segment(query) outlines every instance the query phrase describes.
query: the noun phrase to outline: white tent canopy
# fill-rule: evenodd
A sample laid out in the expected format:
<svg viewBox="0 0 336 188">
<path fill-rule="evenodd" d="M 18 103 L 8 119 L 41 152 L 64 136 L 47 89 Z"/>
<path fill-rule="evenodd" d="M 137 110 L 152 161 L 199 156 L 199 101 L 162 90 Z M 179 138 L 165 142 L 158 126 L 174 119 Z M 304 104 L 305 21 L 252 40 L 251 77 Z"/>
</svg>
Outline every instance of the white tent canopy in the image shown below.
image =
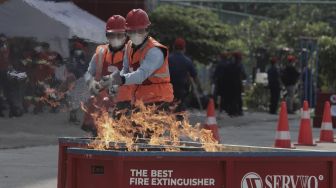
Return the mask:
<svg viewBox="0 0 336 188">
<path fill-rule="evenodd" d="M 58 52 L 64 57 L 69 57 L 69 38 L 75 36 L 97 43 L 101 43 L 106 40 L 104 32 L 105 27 L 105 23 L 101 20 L 76 6 L 71 2 L 57 2 L 38 0 L 8 0 L 1 4 L 0 5 L 0 33 L 3 33 L 11 37 L 17 36 L 24 37 L 35 37 L 42 42 L 47 42 L 50 44 L 50 48 Z"/>
</svg>

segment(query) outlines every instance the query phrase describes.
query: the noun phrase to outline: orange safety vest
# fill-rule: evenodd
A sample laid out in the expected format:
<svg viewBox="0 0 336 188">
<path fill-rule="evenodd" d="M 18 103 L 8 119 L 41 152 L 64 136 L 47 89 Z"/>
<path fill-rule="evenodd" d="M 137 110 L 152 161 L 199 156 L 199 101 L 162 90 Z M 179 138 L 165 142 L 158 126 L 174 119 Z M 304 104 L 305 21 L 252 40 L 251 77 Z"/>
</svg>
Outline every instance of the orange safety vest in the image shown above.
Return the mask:
<svg viewBox="0 0 336 188">
<path fill-rule="evenodd" d="M 105 76 L 110 74 L 117 70 L 121 71 L 123 66 L 123 63 L 124 49 L 120 50 L 116 52 L 113 52 L 109 50 L 108 45 L 101 45 L 97 47 L 96 52 L 96 67 L 95 80 L 99 81 L 103 75 L 104 76 Z M 123 85 L 118 88 L 118 92 L 115 101 L 118 102 L 131 101 L 132 97 L 132 90 L 133 86 L 131 85 Z"/>
<path fill-rule="evenodd" d="M 135 71 L 139 68 L 147 53 L 151 48 L 156 47 L 160 48 L 166 52 L 165 54 L 164 61 L 163 65 L 152 73 L 142 84 L 136 85 L 134 89 L 133 100 L 138 101 L 143 101 L 144 103 L 161 102 L 172 102 L 174 97 L 173 94 L 173 90 L 172 86 L 170 82 L 170 77 L 168 63 L 168 48 L 158 42 L 154 38 L 149 37 L 145 44 L 141 48 L 134 51 L 131 41 L 129 41 L 126 47 L 126 51 L 130 69 L 129 68 L 130 72 Z"/>
</svg>

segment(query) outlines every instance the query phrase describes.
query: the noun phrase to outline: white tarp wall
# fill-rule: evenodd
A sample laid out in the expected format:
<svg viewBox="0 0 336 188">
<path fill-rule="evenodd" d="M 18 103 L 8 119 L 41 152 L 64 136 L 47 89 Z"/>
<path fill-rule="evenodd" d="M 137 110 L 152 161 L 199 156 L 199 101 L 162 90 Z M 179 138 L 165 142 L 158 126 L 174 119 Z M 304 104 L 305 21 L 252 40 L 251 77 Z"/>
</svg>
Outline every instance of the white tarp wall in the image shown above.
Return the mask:
<svg viewBox="0 0 336 188">
<path fill-rule="evenodd" d="M 1 4 L 0 5 L 0 33 L 3 33 L 11 37 L 17 36 L 26 37 L 35 37 L 42 42 L 47 42 L 50 44 L 50 48 L 58 52 L 64 57 L 69 57 L 69 38 L 76 36 L 97 43 L 101 43 L 106 41 L 104 31 L 105 27 L 105 23 L 99 19 L 76 6 L 70 2 L 54 2 L 38 0 L 8 0 Z"/>
</svg>

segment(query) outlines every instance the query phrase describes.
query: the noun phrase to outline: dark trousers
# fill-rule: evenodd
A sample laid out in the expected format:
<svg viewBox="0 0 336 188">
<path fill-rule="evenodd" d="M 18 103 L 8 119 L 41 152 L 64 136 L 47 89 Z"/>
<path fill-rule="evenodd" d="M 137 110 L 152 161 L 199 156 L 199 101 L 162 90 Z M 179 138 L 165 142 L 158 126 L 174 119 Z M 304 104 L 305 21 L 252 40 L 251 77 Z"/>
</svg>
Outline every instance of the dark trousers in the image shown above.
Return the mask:
<svg viewBox="0 0 336 188">
<path fill-rule="evenodd" d="M 229 116 L 232 116 L 243 115 L 243 111 L 242 109 L 243 105 L 242 96 L 242 91 L 239 87 L 239 89 L 236 89 L 228 90 L 227 103 L 227 112 Z"/>
<path fill-rule="evenodd" d="M 270 87 L 270 100 L 269 113 L 274 114 L 276 114 L 278 109 L 278 106 L 280 98 L 280 88 L 278 87 Z"/>
<path fill-rule="evenodd" d="M 237 93 L 235 93 L 231 99 L 228 109 L 228 114 L 231 115 L 235 116 L 238 115 L 243 115 L 242 106 L 243 105 L 241 93 L 239 92 Z"/>
<path fill-rule="evenodd" d="M 220 93 L 220 100 L 219 111 L 222 112 L 223 110 L 228 113 L 229 102 L 230 100 L 229 101 L 229 96 L 227 90 L 224 90 L 225 92 Z"/>
<path fill-rule="evenodd" d="M 186 102 L 187 96 L 188 98 L 189 91 L 186 89 L 190 87 L 188 86 L 175 86 L 174 88 L 173 86 L 174 92 L 174 103 L 178 104 L 177 105 L 175 112 L 181 112 L 186 111 L 187 107 Z"/>
</svg>

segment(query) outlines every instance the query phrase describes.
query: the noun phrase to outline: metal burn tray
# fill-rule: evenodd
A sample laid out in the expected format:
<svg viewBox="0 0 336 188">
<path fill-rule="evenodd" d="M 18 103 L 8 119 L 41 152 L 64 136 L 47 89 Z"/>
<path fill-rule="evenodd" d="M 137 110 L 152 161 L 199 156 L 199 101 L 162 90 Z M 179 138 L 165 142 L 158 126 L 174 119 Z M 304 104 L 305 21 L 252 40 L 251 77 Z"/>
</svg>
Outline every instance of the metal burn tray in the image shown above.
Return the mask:
<svg viewBox="0 0 336 188">
<path fill-rule="evenodd" d="M 176 187 L 235 188 L 239 187 L 246 188 L 292 187 L 295 183 L 297 188 L 312 187 L 334 188 L 336 184 L 336 152 L 299 150 L 295 149 L 285 149 L 235 145 L 219 145 L 222 149 L 217 152 L 206 152 L 198 142 L 181 141 L 181 146 L 175 146 L 182 151 L 165 151 L 170 145 L 162 145 L 158 146 L 145 143 L 136 143 L 135 147 L 139 147 L 139 151 L 128 151 L 125 143 L 111 142 L 108 150 L 91 149 L 87 147 L 94 138 L 60 138 L 60 144 L 58 182 L 58 188 L 90 188 L 94 187 L 105 188 L 140 188 L 145 187 L 171 188 Z M 189 185 L 182 185 L 184 181 Z"/>
<path fill-rule="evenodd" d="M 197 142 L 185 141 L 179 141 L 180 145 L 172 145 L 168 141 L 166 145 L 151 145 L 147 143 L 149 139 L 138 139 L 138 143 L 133 144 L 132 147 L 138 148 L 138 151 L 164 151 L 169 148 L 176 149 L 181 149 L 181 151 L 205 151 L 201 143 Z M 304 150 L 283 149 L 279 148 L 261 147 L 250 146 L 242 145 L 235 145 L 219 144 L 215 144 L 219 148 L 219 152 L 279 152 L 279 151 L 283 152 L 287 152 L 300 151 L 304 152 Z M 64 138 L 59 138 L 59 142 L 60 146 L 66 145 L 70 147 L 74 147 L 74 145 L 80 145 L 84 148 L 93 149 L 92 147 L 88 147 L 90 143 L 95 140 L 95 138 L 89 137 L 62 137 Z M 110 146 L 107 150 L 123 151 L 127 151 L 126 143 L 118 142 L 110 142 L 109 145 Z M 98 140 L 95 141 L 98 142 Z"/>
</svg>

